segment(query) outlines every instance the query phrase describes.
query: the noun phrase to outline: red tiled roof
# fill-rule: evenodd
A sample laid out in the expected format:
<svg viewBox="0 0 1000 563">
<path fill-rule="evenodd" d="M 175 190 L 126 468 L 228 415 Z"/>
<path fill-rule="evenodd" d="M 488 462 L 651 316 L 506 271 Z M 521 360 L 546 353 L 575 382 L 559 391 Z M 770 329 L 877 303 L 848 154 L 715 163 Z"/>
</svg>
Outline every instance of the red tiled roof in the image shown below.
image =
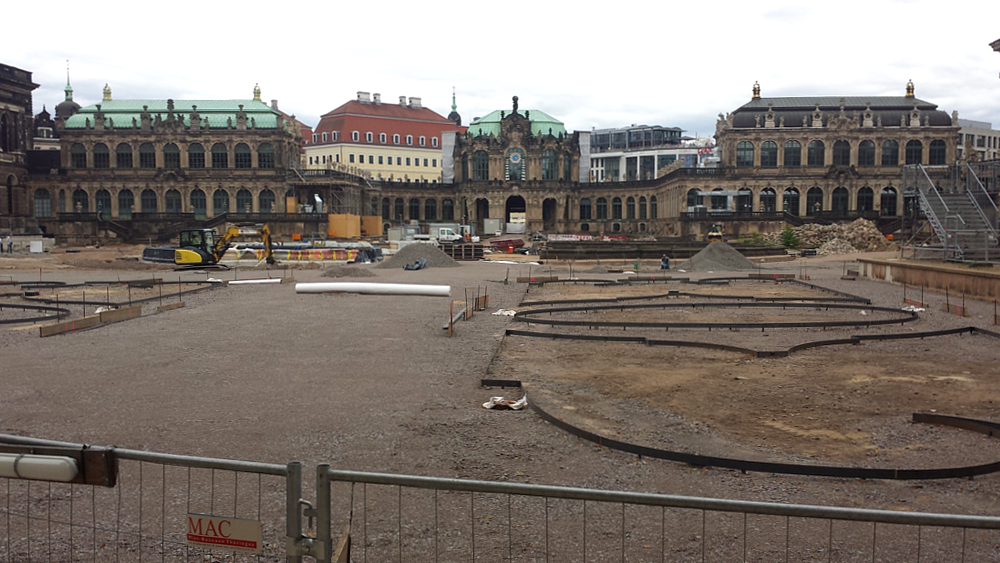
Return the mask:
<svg viewBox="0 0 1000 563">
<path fill-rule="evenodd" d="M 440 144 L 440 137 L 443 132 L 452 131 L 465 132 L 467 127 L 459 126 L 428 108 L 416 108 L 396 104 L 378 103 L 364 103 L 353 100 L 322 116 L 320 122 L 312 132 L 318 135 L 316 144 L 330 144 L 334 142 L 322 143 L 322 133 L 338 132 L 339 137 L 337 143 L 352 143 L 403 147 L 410 146 L 420 148 L 419 137 L 424 135 L 427 144 L 422 148 L 440 148 L 432 145 L 431 138 L 437 137 Z M 351 141 L 351 134 L 354 130 L 359 132 L 359 141 Z M 365 140 L 368 132 L 373 133 L 373 142 L 367 144 Z M 413 145 L 406 145 L 406 135 L 413 135 Z M 386 136 L 386 143 L 379 142 L 379 136 L 383 132 Z M 400 137 L 400 144 L 393 143 L 393 137 L 397 133 Z M 307 144 L 312 145 L 311 133 Z"/>
</svg>

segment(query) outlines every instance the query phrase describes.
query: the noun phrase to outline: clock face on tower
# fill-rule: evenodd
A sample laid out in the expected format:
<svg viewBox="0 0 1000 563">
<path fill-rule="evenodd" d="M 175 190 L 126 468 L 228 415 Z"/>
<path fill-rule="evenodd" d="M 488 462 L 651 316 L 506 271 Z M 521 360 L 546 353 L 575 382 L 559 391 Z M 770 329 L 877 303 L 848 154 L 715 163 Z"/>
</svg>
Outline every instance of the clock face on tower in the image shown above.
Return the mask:
<svg viewBox="0 0 1000 563">
<path fill-rule="evenodd" d="M 505 168 L 505 179 L 509 181 L 523 181 L 525 176 L 524 154 L 522 148 L 512 148 L 507 151 L 507 162 Z"/>
<path fill-rule="evenodd" d="M 517 152 L 513 152 L 510 156 L 510 162 L 513 164 L 517 164 L 519 163 L 521 159 L 521 155 Z"/>
</svg>

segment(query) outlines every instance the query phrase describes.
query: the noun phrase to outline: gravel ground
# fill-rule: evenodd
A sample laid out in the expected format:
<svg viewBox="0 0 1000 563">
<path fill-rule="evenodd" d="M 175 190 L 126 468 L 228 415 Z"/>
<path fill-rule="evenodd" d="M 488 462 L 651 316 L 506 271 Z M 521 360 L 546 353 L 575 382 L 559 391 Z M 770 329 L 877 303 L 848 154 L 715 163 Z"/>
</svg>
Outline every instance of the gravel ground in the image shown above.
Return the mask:
<svg viewBox="0 0 1000 563">
<path fill-rule="evenodd" d="M 995 515 L 1000 476 L 933 482 L 888 482 L 751 474 L 642 459 L 574 439 L 526 411 L 486 411 L 479 406 L 493 395 L 520 396 L 517 390 L 483 389 L 479 383 L 512 320 L 489 312 L 516 307 L 541 291 L 501 280 L 528 275 L 529 266 L 482 263 L 417 271 L 390 270 L 357 264 L 377 275 L 372 281 L 451 285 L 453 301 L 485 290 L 490 296 L 490 309 L 458 324 L 451 339 L 443 329 L 449 315 L 449 298 L 335 294 L 297 295 L 292 284 L 227 287 L 185 297 L 186 308 L 63 336 L 41 339 L 34 327 L 0 325 L 0 369 L 3 373 L 3 392 L 0 396 L 0 429 L 2 433 L 181 454 L 280 463 L 299 460 L 307 468 L 322 462 L 344 469 L 795 503 Z M 871 298 L 876 304 L 901 305 L 902 287 L 876 281 L 841 281 L 842 260 L 820 259 L 807 262 L 812 283 Z M 966 301 L 973 317 L 959 318 L 939 311 L 945 295 L 927 292 L 924 298 L 933 308 L 922 314 L 921 329 L 992 325 L 993 303 Z M 126 277 L 125 273 L 64 269 L 45 276 L 69 282 Z M 928 452 L 928 466 L 958 465 L 984 457 L 954 449 L 942 460 L 939 452 Z M 39 275 L 28 265 L 5 271 L 2 279 L 33 280 Z M 766 272 L 801 272 L 804 260 L 764 266 Z M 295 270 L 296 281 L 322 281 L 320 270 Z M 881 437 L 880 448 L 913 438 L 891 433 Z M 980 448 L 1000 459 L 996 443 L 985 439 L 973 442 Z M 707 443 L 722 448 L 727 440 L 705 429 Z M 567 265 L 547 265 L 532 271 L 567 272 Z M 928 432 L 957 435 L 962 431 L 932 428 Z M 938 413 L 963 415 L 942 404 Z M 368 545 L 382 546 L 373 529 Z M 205 280 L 205 274 L 185 274 L 185 279 Z M 529 549 L 524 560 L 545 555 Z M 696 531 L 683 537 L 699 545 Z M 505 377 L 501 364 L 491 377 Z M 231 280 L 235 273 L 209 274 Z M 677 555 L 694 548 L 677 546 Z M 591 267 L 578 261 L 575 271 Z M 669 434 L 669 423 L 657 431 Z"/>
</svg>

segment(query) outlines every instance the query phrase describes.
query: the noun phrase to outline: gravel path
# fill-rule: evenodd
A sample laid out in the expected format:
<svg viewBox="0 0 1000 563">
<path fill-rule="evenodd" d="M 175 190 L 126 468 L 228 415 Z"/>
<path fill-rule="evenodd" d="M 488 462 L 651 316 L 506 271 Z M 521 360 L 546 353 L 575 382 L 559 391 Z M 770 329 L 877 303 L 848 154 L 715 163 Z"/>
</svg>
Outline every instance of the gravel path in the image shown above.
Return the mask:
<svg viewBox="0 0 1000 563">
<path fill-rule="evenodd" d="M 484 389 L 478 384 L 512 320 L 488 314 L 499 308 L 516 308 L 525 297 L 536 297 L 524 284 L 501 284 L 505 277 L 527 276 L 529 267 L 483 263 L 410 271 L 355 265 L 377 275 L 371 281 L 451 285 L 453 301 L 488 290 L 490 309 L 458 323 L 451 339 L 443 329 L 449 314 L 449 298 L 361 295 L 297 295 L 292 284 L 230 287 L 189 296 L 183 309 L 59 337 L 40 339 L 36 329 L 0 327 L 0 369 L 4 385 L 0 400 L 0 432 L 44 438 L 183 454 L 279 463 L 297 460 L 308 466 L 322 462 L 345 469 L 799 503 L 994 515 L 1000 490 L 1000 475 L 941 482 L 883 482 L 750 474 L 641 459 L 579 441 L 548 425 L 531 412 L 487 411 L 479 406 L 492 395 L 521 396 L 516 390 Z M 874 281 L 841 281 L 842 260 L 812 260 L 807 267 L 813 283 L 871 298 L 877 305 L 902 306 L 902 287 Z M 945 295 L 927 292 L 924 297 L 933 307 L 921 315 L 922 330 L 969 325 L 991 328 L 993 303 L 966 301 L 973 317 L 961 318 L 939 311 Z M 959 465 L 966 461 L 961 450 L 927 451 L 927 465 Z M 64 280 L 115 279 L 115 272 L 63 271 L 50 276 Z M 954 430 L 915 427 L 910 436 L 884 436 L 883 447 L 927 433 L 959 433 Z M 766 272 L 801 272 L 803 260 L 764 266 Z M 297 270 L 297 282 L 322 281 L 320 270 Z M 1000 460 L 1000 444 L 983 438 L 978 444 Z M 30 267 L 4 273 L 15 279 L 33 280 Z M 962 415 L 941 404 L 939 413 Z M 491 377 L 504 378 L 502 366 Z"/>
</svg>

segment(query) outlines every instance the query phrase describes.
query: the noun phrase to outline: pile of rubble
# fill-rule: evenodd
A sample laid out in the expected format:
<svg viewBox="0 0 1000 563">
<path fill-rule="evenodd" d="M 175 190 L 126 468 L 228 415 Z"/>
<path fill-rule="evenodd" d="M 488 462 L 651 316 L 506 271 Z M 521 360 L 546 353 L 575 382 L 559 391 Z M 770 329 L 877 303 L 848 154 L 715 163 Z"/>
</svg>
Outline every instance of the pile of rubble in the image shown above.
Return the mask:
<svg viewBox="0 0 1000 563">
<path fill-rule="evenodd" d="M 885 238 L 873 222 L 860 218 L 850 223 L 829 225 L 807 224 L 792 229 L 799 240 L 799 248 L 816 248 L 818 253 L 822 255 L 881 251 L 894 249 L 893 243 Z M 770 244 L 782 245 L 782 232 L 763 234 L 763 239 Z"/>
</svg>

